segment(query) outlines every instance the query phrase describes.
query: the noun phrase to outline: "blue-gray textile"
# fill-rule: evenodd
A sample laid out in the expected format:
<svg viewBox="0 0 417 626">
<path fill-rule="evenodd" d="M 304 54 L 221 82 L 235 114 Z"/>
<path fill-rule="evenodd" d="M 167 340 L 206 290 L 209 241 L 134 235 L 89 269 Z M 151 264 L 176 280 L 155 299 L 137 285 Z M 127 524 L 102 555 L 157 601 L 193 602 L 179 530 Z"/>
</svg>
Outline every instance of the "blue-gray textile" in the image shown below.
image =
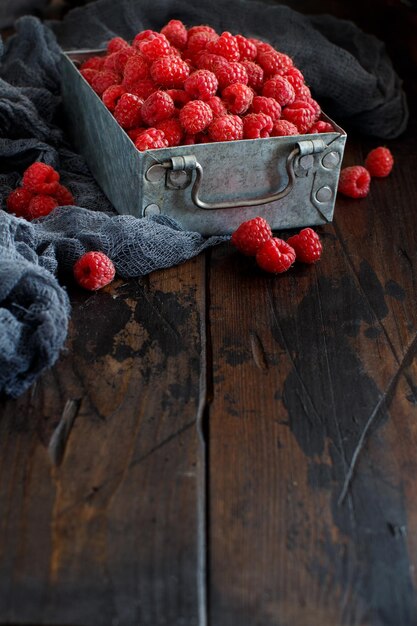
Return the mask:
<svg viewBox="0 0 417 626">
<path fill-rule="evenodd" d="M 221 236 L 205 239 L 197 233 L 183 231 L 174 221 L 166 217 L 140 219 L 116 215 L 93 178 L 83 158 L 74 152 L 65 137 L 60 116 L 60 76 L 58 66 L 60 50 L 53 33 L 34 17 L 24 17 L 16 22 L 16 35 L 0 46 L 0 393 L 16 397 L 26 390 L 42 371 L 54 363 L 65 340 L 70 310 L 67 294 L 55 277 L 58 270 L 70 270 L 75 260 L 88 249 L 102 250 L 112 259 L 120 276 L 135 277 L 180 263 L 225 239 Z M 292 56 L 303 71 L 317 98 L 325 97 L 325 106 L 338 120 L 347 119 L 358 129 L 383 138 L 395 137 L 406 127 L 407 109 L 399 81 L 379 41 L 360 32 L 353 24 L 326 16 L 307 18 L 283 6 L 240 0 L 190 3 L 180 0 L 101 0 L 69 14 L 63 22 L 50 24 L 63 48 L 103 46 L 114 34 L 130 38 L 144 28 L 158 29 L 171 18 L 183 19 L 186 24 L 209 23 L 219 30 L 227 29 L 266 39 Z M 77 200 L 77 207 L 57 208 L 47 217 L 29 223 L 6 213 L 6 199 L 11 190 L 20 184 L 23 171 L 37 159 L 51 165 L 61 173 L 61 182 L 69 187 Z"/>
</svg>

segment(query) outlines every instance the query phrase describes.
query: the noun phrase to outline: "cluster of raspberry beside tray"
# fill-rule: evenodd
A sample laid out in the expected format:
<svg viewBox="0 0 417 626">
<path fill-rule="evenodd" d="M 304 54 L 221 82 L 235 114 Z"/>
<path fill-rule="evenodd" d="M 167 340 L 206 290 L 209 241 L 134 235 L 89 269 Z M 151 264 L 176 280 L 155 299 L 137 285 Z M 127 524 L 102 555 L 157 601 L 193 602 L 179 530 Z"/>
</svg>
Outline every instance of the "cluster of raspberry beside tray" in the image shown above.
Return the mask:
<svg viewBox="0 0 417 626">
<path fill-rule="evenodd" d="M 330 123 L 321 119 L 320 105 L 314 100 L 301 72 L 289 56 L 276 50 L 269 44 L 260 40 L 224 32 L 219 35 L 212 27 L 206 25 L 194 26 L 188 29 L 180 20 L 172 20 L 159 31 L 147 30 L 138 33 L 131 44 L 119 37 L 109 40 L 105 56 L 92 56 L 80 66 L 80 72 L 140 150 L 201 143 L 327 132 L 335 130 Z"/>
</svg>

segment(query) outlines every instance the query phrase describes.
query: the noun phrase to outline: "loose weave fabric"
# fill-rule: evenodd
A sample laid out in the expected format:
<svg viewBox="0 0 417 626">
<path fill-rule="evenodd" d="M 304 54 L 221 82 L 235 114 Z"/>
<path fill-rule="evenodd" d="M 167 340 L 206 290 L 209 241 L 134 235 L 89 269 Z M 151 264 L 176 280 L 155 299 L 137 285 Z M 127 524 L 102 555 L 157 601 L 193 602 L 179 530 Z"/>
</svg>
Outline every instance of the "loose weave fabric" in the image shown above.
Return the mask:
<svg viewBox="0 0 417 626">
<path fill-rule="evenodd" d="M 32 17 L 24 17 L 16 22 L 16 35 L 0 46 L 0 393 L 16 397 L 26 390 L 44 369 L 55 362 L 66 337 L 70 307 L 66 292 L 55 277 L 58 270 L 69 273 L 75 260 L 87 250 L 101 250 L 113 259 L 119 276 L 135 277 L 180 263 L 225 239 L 221 237 L 204 238 L 197 233 L 184 231 L 169 217 L 142 218 L 116 215 L 93 178 L 83 158 L 74 152 L 64 136 L 60 105 L 59 47 L 51 30 Z M 114 34 L 130 38 L 144 28 L 158 29 L 171 18 L 181 18 L 187 25 L 210 23 L 219 31 L 227 29 L 265 39 L 294 58 L 323 106 L 340 121 L 346 119 L 359 130 L 385 138 L 396 136 L 405 129 L 407 108 L 400 84 L 380 42 L 360 32 L 353 24 L 328 17 L 307 18 L 285 7 L 240 0 L 190 3 L 180 0 L 100 0 L 69 14 L 63 22 L 50 24 L 65 49 L 103 46 Z M 79 206 L 58 208 L 45 218 L 29 223 L 6 213 L 6 196 L 20 183 L 23 171 L 37 159 L 55 167 L 61 173 L 61 182 L 69 187 Z"/>
</svg>

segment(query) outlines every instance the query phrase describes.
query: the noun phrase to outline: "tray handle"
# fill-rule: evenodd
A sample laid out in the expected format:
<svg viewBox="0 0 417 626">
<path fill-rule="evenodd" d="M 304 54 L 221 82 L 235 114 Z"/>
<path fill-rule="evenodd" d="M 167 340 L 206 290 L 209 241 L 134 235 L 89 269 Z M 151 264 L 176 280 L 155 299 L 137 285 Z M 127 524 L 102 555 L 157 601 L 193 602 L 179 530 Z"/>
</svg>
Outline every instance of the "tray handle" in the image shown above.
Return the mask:
<svg viewBox="0 0 417 626">
<path fill-rule="evenodd" d="M 194 203 L 198 208 L 206 210 L 225 209 L 241 207 L 248 207 L 257 206 L 273 202 L 285 197 L 290 193 L 293 188 L 295 180 L 294 165 L 296 157 L 322 152 L 326 146 L 322 139 L 315 139 L 297 142 L 296 147 L 292 149 L 287 158 L 286 163 L 286 168 L 288 176 L 288 182 L 284 189 L 255 199 L 239 199 L 231 201 L 214 203 L 206 202 L 200 198 L 199 193 L 203 178 L 204 173 L 203 168 L 194 155 L 173 157 L 168 161 L 160 164 L 164 169 L 175 171 L 184 171 L 191 175 L 192 170 L 196 172 L 196 178 L 191 191 L 191 197 Z"/>
</svg>

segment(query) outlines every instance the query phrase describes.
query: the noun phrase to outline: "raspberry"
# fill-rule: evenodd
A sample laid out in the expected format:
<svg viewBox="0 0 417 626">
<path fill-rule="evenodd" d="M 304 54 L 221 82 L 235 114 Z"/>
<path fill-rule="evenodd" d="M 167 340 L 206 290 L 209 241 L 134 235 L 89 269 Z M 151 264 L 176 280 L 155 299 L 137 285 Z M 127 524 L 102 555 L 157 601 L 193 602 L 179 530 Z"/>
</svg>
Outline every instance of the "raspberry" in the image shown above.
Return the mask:
<svg viewBox="0 0 417 626">
<path fill-rule="evenodd" d="M 145 58 L 139 54 L 137 54 L 130 57 L 127 61 L 124 68 L 123 75 L 123 84 L 126 88 L 126 90 L 130 90 L 130 87 L 139 81 L 147 79 L 150 77 L 150 70 L 149 65 Z"/>
<path fill-rule="evenodd" d="M 221 115 L 225 115 L 227 114 L 227 110 L 223 102 L 220 97 L 216 96 L 213 96 L 206 101 L 208 105 L 209 105 L 213 112 L 214 117 L 217 117 Z"/>
<path fill-rule="evenodd" d="M 206 25 L 198 25 L 190 28 L 188 32 L 188 37 L 191 37 L 198 33 L 204 32 L 212 35 L 217 37 L 217 33 L 216 33 L 215 29 L 210 26 Z"/>
<path fill-rule="evenodd" d="M 214 73 L 208 70 L 200 69 L 191 74 L 184 82 L 184 89 L 192 99 L 207 100 L 216 94 L 218 86 L 218 81 Z"/>
<path fill-rule="evenodd" d="M 321 112 L 321 108 L 317 101 L 314 99 L 310 97 L 304 97 L 302 98 L 298 98 L 298 99 L 308 103 L 313 107 L 314 111 L 314 117 L 313 122 L 315 123 L 320 118 Z"/>
<path fill-rule="evenodd" d="M 135 143 L 138 136 L 145 132 L 146 132 L 150 129 L 143 127 L 139 127 L 131 129 L 130 129 L 126 131 L 131 140 Z"/>
<path fill-rule="evenodd" d="M 212 53 L 217 54 L 223 57 L 227 60 L 232 62 L 235 61 L 239 61 L 240 55 L 238 43 L 235 37 L 229 32 L 225 30 L 219 37 L 208 42 L 206 47 L 207 51 Z"/>
<path fill-rule="evenodd" d="M 116 52 L 111 54 L 106 57 L 105 58 L 103 65 L 102 70 L 109 70 L 118 73 L 117 64 L 117 58 L 118 52 L 117 54 Z"/>
<path fill-rule="evenodd" d="M 231 62 L 227 64 L 217 67 L 214 72 L 218 80 L 220 89 L 222 90 L 231 84 L 237 83 L 246 84 L 248 83 L 248 75 L 245 67 L 241 63 L 235 62 Z"/>
<path fill-rule="evenodd" d="M 277 121 L 281 115 L 281 107 L 275 99 L 262 96 L 254 96 L 251 108 L 251 112 L 256 113 L 263 113 L 271 117 L 273 121 Z"/>
<path fill-rule="evenodd" d="M 82 71 L 86 69 L 100 70 L 102 69 L 105 58 L 106 57 L 103 57 L 93 56 L 83 62 L 80 67 L 80 71 Z"/>
<path fill-rule="evenodd" d="M 51 196 L 42 194 L 34 195 L 30 201 L 28 207 L 28 219 L 31 220 L 48 215 L 52 210 L 58 206 L 57 200 Z"/>
<path fill-rule="evenodd" d="M 204 132 L 195 134 L 189 134 L 185 135 L 183 143 L 183 145 L 192 145 L 197 144 L 208 143 L 211 141 L 209 136 Z"/>
<path fill-rule="evenodd" d="M 142 106 L 142 111 L 141 111 L 143 120 L 150 126 L 165 119 L 169 119 L 173 114 L 175 110 L 174 100 L 166 92 L 160 91 L 154 91 L 144 102 Z"/>
<path fill-rule="evenodd" d="M 179 20 L 172 19 L 160 30 L 161 34 L 165 35 L 171 45 L 175 47 L 180 50 L 184 50 L 186 48 L 188 36 L 187 30 L 183 23 Z"/>
<path fill-rule="evenodd" d="M 181 58 L 170 55 L 158 59 L 153 62 L 150 69 L 151 76 L 155 83 L 161 87 L 166 88 L 179 88 L 183 86 L 184 82 L 189 75 L 190 71 L 189 66 Z"/>
<path fill-rule="evenodd" d="M 112 85 L 103 92 L 102 96 L 102 100 L 106 107 L 112 112 L 113 112 L 120 98 L 125 92 L 125 88 L 121 85 Z"/>
<path fill-rule="evenodd" d="M 308 102 L 301 100 L 297 100 L 283 108 L 282 118 L 294 124 L 298 129 L 301 134 L 305 133 L 311 126 L 315 119 L 316 112 L 313 106 Z"/>
<path fill-rule="evenodd" d="M 133 128 L 141 124 L 142 120 L 141 110 L 144 101 L 137 96 L 129 93 L 124 93 L 120 98 L 117 103 L 113 113 L 116 120 L 122 128 L 127 129 Z"/>
<path fill-rule="evenodd" d="M 25 188 L 17 188 L 11 192 L 7 198 L 6 203 L 7 208 L 10 213 L 14 214 L 18 217 L 22 217 L 29 220 L 28 214 L 28 210 L 29 204 L 33 196 L 32 192 Z"/>
<path fill-rule="evenodd" d="M 189 33 L 186 51 L 188 55 L 191 59 L 195 59 L 199 53 L 205 50 L 209 42 L 218 37 L 216 35 L 205 31 L 201 31 L 194 34 Z"/>
<path fill-rule="evenodd" d="M 80 73 L 90 86 L 92 85 L 92 82 L 94 78 L 97 74 L 97 70 L 88 68 L 80 70 Z"/>
<path fill-rule="evenodd" d="M 120 37 L 115 37 L 110 40 L 109 41 L 107 45 L 107 50 L 108 54 L 111 54 L 119 51 L 126 48 L 130 48 L 130 47 L 127 41 Z"/>
<path fill-rule="evenodd" d="M 341 170 L 338 187 L 339 192 L 346 196 L 354 198 L 362 198 L 367 196 L 369 191 L 371 177 L 367 169 L 361 166 L 358 165 L 347 167 Z"/>
<path fill-rule="evenodd" d="M 230 113 L 242 115 L 247 112 L 252 102 L 254 94 L 251 88 L 246 85 L 238 83 L 231 84 L 223 90 L 222 95 L 223 100 Z"/>
<path fill-rule="evenodd" d="M 322 245 L 318 234 L 310 228 L 305 228 L 296 235 L 289 238 L 287 242 L 295 251 L 297 260 L 301 262 L 311 264 L 320 259 L 322 252 Z"/>
<path fill-rule="evenodd" d="M 140 51 L 147 60 L 153 61 L 170 53 L 171 47 L 169 42 L 167 38 L 162 34 L 158 34 L 152 39 L 146 39 L 139 42 L 138 46 Z"/>
<path fill-rule="evenodd" d="M 195 134 L 204 130 L 209 126 L 213 119 L 213 113 L 209 105 L 201 100 L 193 100 L 184 105 L 180 112 L 179 117 L 180 122 L 185 132 L 189 134 Z"/>
<path fill-rule="evenodd" d="M 115 71 L 123 75 L 124 75 L 124 71 L 128 60 L 134 56 L 140 56 L 135 49 L 131 47 L 127 47 L 129 48 L 124 48 L 114 53 L 114 65 Z"/>
<path fill-rule="evenodd" d="M 218 68 L 222 66 L 227 66 L 228 62 L 224 57 L 206 52 L 201 52 L 198 56 L 196 60 L 196 64 L 199 69 L 203 69 L 208 70 L 215 73 Z"/>
<path fill-rule="evenodd" d="M 245 37 L 239 34 L 235 36 L 235 41 L 236 39 L 238 45 L 240 56 L 240 61 L 246 60 L 249 61 L 254 61 L 257 55 L 257 49 L 255 44 Z"/>
<path fill-rule="evenodd" d="M 96 93 L 100 96 L 103 94 L 106 89 L 112 85 L 119 84 L 120 80 L 119 74 L 115 72 L 108 70 L 104 70 L 96 73 L 96 75 L 92 78 L 91 82 L 91 86 Z"/>
<path fill-rule="evenodd" d="M 365 162 L 365 166 L 372 177 L 385 177 L 389 175 L 393 167 L 394 161 L 392 154 L 388 148 L 382 147 L 378 147 L 370 152 L 366 158 Z"/>
<path fill-rule="evenodd" d="M 215 118 L 208 128 L 208 132 L 210 137 L 214 142 L 239 140 L 243 139 L 243 121 L 238 115 L 224 115 Z"/>
<path fill-rule="evenodd" d="M 250 38 L 250 41 L 256 45 L 257 49 L 257 53 L 260 54 L 273 51 L 277 51 L 274 49 L 272 45 L 268 44 L 268 43 L 255 38 Z"/>
<path fill-rule="evenodd" d="M 275 50 L 270 51 L 258 53 L 257 58 L 257 62 L 262 68 L 266 76 L 273 76 L 277 74 L 281 74 L 288 70 L 293 64 L 289 56 L 278 52 Z"/>
<path fill-rule="evenodd" d="M 64 186 L 59 184 L 57 189 L 54 193 L 53 196 L 57 202 L 59 206 L 75 205 L 75 200 L 71 192 L 68 188 Z"/>
<path fill-rule="evenodd" d="M 175 107 L 179 109 L 183 107 L 186 103 L 190 101 L 190 97 L 189 96 L 184 90 L 180 89 L 173 89 L 169 90 L 166 90 L 166 92 L 172 99 L 174 101 Z"/>
<path fill-rule="evenodd" d="M 179 145 L 182 139 L 183 135 L 183 131 L 180 123 L 177 118 L 172 118 L 167 120 L 157 123 L 155 127 L 163 132 L 167 141 L 169 146 L 175 146 Z"/>
<path fill-rule="evenodd" d="M 152 94 L 157 91 L 157 87 L 153 81 L 149 79 L 140 80 L 130 86 L 129 92 L 145 100 Z"/>
<path fill-rule="evenodd" d="M 270 226 L 263 217 L 256 217 L 241 224 L 231 237 L 231 242 L 239 251 L 248 256 L 255 256 L 260 247 L 267 241 L 272 238 L 272 232 Z"/>
<path fill-rule="evenodd" d="M 308 86 L 304 84 L 300 87 L 299 87 L 296 93 L 296 99 L 299 100 L 307 100 L 312 97 L 311 92 Z"/>
<path fill-rule="evenodd" d="M 132 43 L 132 47 L 133 46 L 137 49 L 139 49 L 139 46 L 141 42 L 146 41 L 150 41 L 155 38 L 159 36 L 159 32 L 148 29 L 147 30 L 141 31 L 136 35 Z"/>
<path fill-rule="evenodd" d="M 168 147 L 168 142 L 162 130 L 159 130 L 155 128 L 148 128 L 143 132 L 139 134 L 135 141 L 135 145 L 138 150 L 142 151 L 150 149 L 156 149 Z"/>
<path fill-rule="evenodd" d="M 299 133 L 298 128 L 292 123 L 285 120 L 280 119 L 274 123 L 273 128 L 270 135 L 274 137 L 279 136 L 283 136 L 298 135 Z"/>
<path fill-rule="evenodd" d="M 256 254 L 256 261 L 260 268 L 271 273 L 281 273 L 287 271 L 294 262 L 296 257 L 295 251 L 291 246 L 281 239 L 277 238 L 272 238 L 268 240 L 261 246 Z"/>
<path fill-rule="evenodd" d="M 60 177 L 57 171 L 49 165 L 39 162 L 35 162 L 24 171 L 22 182 L 22 186 L 34 193 L 47 195 L 55 192 L 58 186 L 58 182 Z"/>
<path fill-rule="evenodd" d="M 243 118 L 243 127 L 244 139 L 252 139 L 269 137 L 273 126 L 273 122 L 270 116 L 264 113 L 251 113 Z"/>
<path fill-rule="evenodd" d="M 261 90 L 264 82 L 264 71 L 260 66 L 253 62 L 244 60 L 241 64 L 246 70 L 248 77 L 248 85 L 257 92 Z"/>
<path fill-rule="evenodd" d="M 112 261 L 102 252 L 92 251 L 84 254 L 77 260 L 73 267 L 73 272 L 75 279 L 79 285 L 85 289 L 93 291 L 97 290 L 107 285 L 113 281 L 115 274 L 115 268 Z"/>
<path fill-rule="evenodd" d="M 310 127 L 308 132 L 311 133 L 317 133 L 334 132 L 334 130 L 333 126 L 329 123 L 325 121 L 318 121 Z"/>
<path fill-rule="evenodd" d="M 293 86 L 282 76 L 277 75 L 265 82 L 262 91 L 262 96 L 274 98 L 282 107 L 295 101 L 295 92 Z"/>
<path fill-rule="evenodd" d="M 304 77 L 300 70 L 293 66 L 285 71 L 284 76 L 289 83 L 293 86 L 296 96 L 297 97 L 301 88 L 304 84 Z"/>
</svg>

